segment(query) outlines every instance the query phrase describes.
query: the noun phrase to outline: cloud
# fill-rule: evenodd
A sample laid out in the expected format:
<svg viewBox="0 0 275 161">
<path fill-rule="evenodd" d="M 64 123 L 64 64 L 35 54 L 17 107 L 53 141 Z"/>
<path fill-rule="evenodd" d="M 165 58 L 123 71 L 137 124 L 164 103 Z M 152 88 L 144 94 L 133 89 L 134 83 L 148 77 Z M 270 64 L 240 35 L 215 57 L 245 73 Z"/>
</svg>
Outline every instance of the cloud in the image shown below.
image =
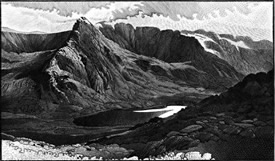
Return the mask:
<svg viewBox="0 0 275 161">
<path fill-rule="evenodd" d="M 76 17 L 70 17 L 60 16 L 57 11 L 58 10 L 48 11 L 25 8 L 26 7 L 15 7 L 9 4 L 2 4 L 1 17 L 2 27 L 7 27 L 18 31 L 27 32 L 37 31 L 48 32 L 57 32 L 61 31 L 70 30 L 75 22 Z"/>
<path fill-rule="evenodd" d="M 175 21 L 169 17 L 166 17 L 162 15 L 153 14 L 152 16 L 145 16 L 140 12 L 138 16 L 132 17 L 128 16 L 127 19 L 122 19 L 109 23 L 109 24 L 113 25 L 120 22 L 132 24 L 134 27 L 141 26 L 154 26 L 159 28 L 162 30 L 166 29 L 181 30 L 188 30 L 192 31 L 200 29 L 203 29 L 207 31 L 211 31 L 215 32 L 219 34 L 231 34 L 235 36 L 248 36 L 255 40 L 259 40 L 266 39 L 272 41 L 273 37 L 272 32 L 272 3 L 266 2 L 264 3 L 257 3 L 257 5 L 251 6 L 251 12 L 245 14 L 241 12 L 235 8 L 232 10 L 225 10 L 225 15 L 221 16 L 219 10 L 214 10 L 215 16 L 211 13 L 201 18 L 202 19 L 197 18 L 197 14 L 193 14 L 194 19 L 188 19 L 184 16 L 178 15 L 179 20 Z"/>
<path fill-rule="evenodd" d="M 213 3 L 207 2 L 136 2 L 115 2 L 100 4 L 100 2 L 95 3 L 77 2 L 51 2 L 43 7 L 43 2 L 32 4 L 34 3 L 13 3 L 12 5 L 7 2 L 2 3 L 1 17 L 2 27 L 6 27 L 23 32 L 27 32 L 38 31 L 51 33 L 63 31 L 71 29 L 76 19 L 82 16 L 87 17 L 94 25 L 98 22 L 105 21 L 110 24 L 121 22 L 132 24 L 134 27 L 139 26 L 153 26 L 161 29 L 186 30 L 195 31 L 193 30 L 202 29 L 215 32 L 221 34 L 228 34 L 244 36 L 249 36 L 255 40 L 259 40 L 263 39 L 272 40 L 272 17 L 272 2 L 236 2 L 232 3 L 224 2 L 217 2 Z M 89 6 L 95 5 L 95 7 L 82 7 L 86 5 Z M 75 9 L 73 7 L 75 3 Z"/>
<path fill-rule="evenodd" d="M 2 4 L 1 17 L 2 27 L 7 27 L 15 30 L 24 32 L 39 31 L 46 32 L 50 33 L 63 31 L 71 29 L 76 19 L 77 19 L 83 16 L 89 19 L 92 23 L 96 23 L 102 21 L 108 21 L 114 19 L 113 12 L 123 12 L 123 9 L 134 10 L 138 8 L 137 5 L 142 6 L 141 2 L 115 2 L 106 5 L 105 7 L 96 8 L 92 8 L 85 14 L 77 12 L 72 12 L 69 16 L 65 16 L 61 15 L 59 10 L 55 9 L 51 9 L 47 10 L 43 9 L 38 9 L 26 7 L 18 7 L 11 4 L 5 4 L 7 3 Z"/>
</svg>

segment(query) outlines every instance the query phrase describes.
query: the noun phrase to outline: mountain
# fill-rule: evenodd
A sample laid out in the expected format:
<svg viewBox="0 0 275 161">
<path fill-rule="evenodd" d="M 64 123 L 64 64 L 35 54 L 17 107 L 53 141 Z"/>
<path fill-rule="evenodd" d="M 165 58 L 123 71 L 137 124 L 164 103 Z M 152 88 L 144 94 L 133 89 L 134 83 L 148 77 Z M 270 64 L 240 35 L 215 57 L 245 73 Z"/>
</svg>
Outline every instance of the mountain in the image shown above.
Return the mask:
<svg viewBox="0 0 275 161">
<path fill-rule="evenodd" d="M 193 37 L 189 37 L 182 35 L 179 31 L 165 30 L 160 31 L 158 28 L 150 27 L 138 27 L 135 29 L 129 24 L 119 23 L 113 27 L 108 25 L 102 24 L 101 32 L 108 38 L 119 44 L 120 46 L 138 54 L 147 56 L 159 59 L 168 63 L 178 64 L 183 62 L 187 63 L 197 69 L 196 71 L 186 70 L 171 70 L 172 75 L 181 80 L 183 80 L 189 83 L 193 83 L 198 82 L 201 87 L 215 89 L 219 88 L 223 89 L 231 86 L 243 77 L 243 76 L 224 60 L 219 58 L 212 54 L 205 51 L 203 47 L 198 40 Z"/>
<path fill-rule="evenodd" d="M 158 97 L 185 93 L 185 98 L 191 93 L 197 94 L 208 95 L 213 91 L 219 91 L 234 85 L 243 75 L 239 73 L 225 61 L 204 51 L 202 47 L 196 39 L 182 36 L 176 31 L 160 31 L 155 28 L 139 28 L 135 31 L 136 35 L 128 35 L 129 44 L 122 36 L 110 37 L 119 39 L 118 43 L 125 42 L 128 47 L 123 48 L 105 37 L 101 32 L 106 34 L 105 30 L 100 31 L 83 17 L 75 23 L 73 30 L 54 34 L 25 34 L 5 32 L 1 32 L 2 58 L 2 90 L 1 99 L 4 110 L 11 112 L 43 114 L 43 117 L 61 117 L 71 115 L 79 115 L 93 113 L 110 109 L 135 107 L 143 108 L 160 103 Z M 126 37 L 129 32 L 134 32 L 132 28 L 124 30 L 125 25 L 121 24 L 120 32 L 125 31 Z M 150 40 L 152 33 L 157 35 Z M 65 106 L 65 111 L 59 112 Z M 106 31 L 113 31 L 106 27 Z M 148 39 L 143 38 L 147 35 Z"/>
<path fill-rule="evenodd" d="M 208 73 L 218 74 L 225 77 L 234 77 L 234 73 L 232 69 L 226 69 L 226 63 L 235 68 L 235 70 L 243 75 L 260 72 L 266 72 L 272 69 L 273 65 L 272 57 L 273 57 L 273 43 L 267 40 L 255 41 L 248 37 L 237 36 L 235 39 L 232 35 L 220 34 L 216 34 L 213 32 L 207 32 L 203 30 L 189 31 L 184 30 L 180 32 L 179 31 L 165 30 L 160 31 L 158 28 L 152 27 L 136 27 L 135 30 L 131 24 L 118 23 L 114 25 L 114 27 L 102 24 L 104 26 L 100 29 L 105 36 L 119 44 L 120 46 L 139 54 L 158 58 L 167 62 L 183 62 L 192 60 L 191 64 L 195 67 Z M 218 77 L 212 75 L 209 77 Z M 213 55 L 217 56 L 218 58 L 214 57 Z M 220 66 L 224 63 L 223 67 Z M 240 77 L 238 74 L 236 77 Z"/>
<path fill-rule="evenodd" d="M 2 79 L 2 104 L 5 104 L 4 109 L 8 109 L 15 112 L 32 113 L 46 111 L 50 109 L 54 112 L 61 105 L 72 105 L 75 110 L 86 108 L 94 112 L 98 110 L 102 110 L 106 107 L 97 107 L 104 103 L 114 101 L 118 101 L 121 99 L 131 99 L 135 93 L 134 88 L 140 88 L 142 80 L 138 83 L 130 74 L 128 70 L 145 77 L 144 74 L 135 64 L 126 62 L 119 56 L 113 52 L 123 55 L 128 52 L 118 48 L 117 50 L 114 43 L 110 42 L 85 19 L 80 19 L 75 24 L 73 30 L 68 32 L 46 35 L 21 34 L 9 33 L 2 33 L 2 43 L 3 57 L 6 61 L 1 63 L 3 72 Z M 129 90 L 129 86 L 134 87 Z M 14 99 L 18 100 L 15 103 Z"/>
<path fill-rule="evenodd" d="M 94 143 L 105 145 L 117 144 L 121 147 L 133 150 L 132 154 L 142 158 L 152 156 L 158 156 L 172 151 L 176 155 L 192 151 L 197 151 L 203 154 L 206 152 L 211 153 L 213 158 L 220 160 L 241 160 L 250 160 L 255 159 L 268 160 L 274 158 L 274 69 L 266 73 L 260 73 L 247 75 L 243 80 L 219 95 L 210 97 L 203 100 L 195 106 L 190 106 L 181 111 L 171 118 L 163 119 L 153 119 L 150 121 L 134 128 L 125 135 L 102 139 L 94 142 L 87 143 L 88 146 Z"/>
<path fill-rule="evenodd" d="M 228 62 L 232 66 L 239 72 L 245 75 L 252 73 L 262 72 L 266 72 L 270 71 L 273 67 L 273 43 L 267 40 L 254 41 L 249 37 L 237 36 L 235 37 L 231 35 L 225 34 L 216 34 L 213 32 L 207 32 L 203 30 L 197 30 L 193 32 L 187 31 L 182 31 L 183 35 L 193 36 L 200 40 L 201 43 L 204 43 L 204 48 L 209 52 L 216 55 L 220 58 Z"/>
<path fill-rule="evenodd" d="M 45 32 L 37 31 L 27 32 L 23 32 L 19 31 L 6 27 L 1 27 L 1 31 L 14 33 L 18 33 L 33 34 L 45 34 Z"/>
</svg>

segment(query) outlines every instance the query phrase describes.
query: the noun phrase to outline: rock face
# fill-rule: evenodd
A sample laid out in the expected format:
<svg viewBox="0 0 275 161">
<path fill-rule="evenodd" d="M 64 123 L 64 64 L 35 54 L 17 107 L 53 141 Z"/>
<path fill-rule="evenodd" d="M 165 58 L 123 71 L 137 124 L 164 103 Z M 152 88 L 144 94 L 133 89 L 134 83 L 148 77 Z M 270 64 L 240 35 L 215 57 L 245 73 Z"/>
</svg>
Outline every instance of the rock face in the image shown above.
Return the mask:
<svg viewBox="0 0 275 161">
<path fill-rule="evenodd" d="M 200 40 L 204 41 L 205 46 L 211 53 L 216 55 L 220 58 L 228 62 L 232 66 L 239 72 L 245 75 L 247 75 L 251 73 L 266 72 L 270 71 L 273 67 L 273 43 L 267 40 L 255 41 L 248 37 L 238 36 L 234 37 L 233 35 L 221 34 L 216 34 L 212 32 L 207 32 L 203 30 L 197 30 L 193 32 L 187 31 L 182 31 L 182 33 L 192 36 L 203 38 Z"/>
<path fill-rule="evenodd" d="M 130 24 L 118 23 L 113 27 L 103 24 L 102 25 L 101 32 L 108 38 L 119 44 L 122 47 L 138 54 L 156 58 L 175 65 L 183 66 L 183 62 L 194 67 L 195 68 L 171 70 L 172 75 L 179 79 L 189 82 L 197 82 L 205 88 L 230 87 L 244 76 L 237 72 L 233 67 L 223 60 L 210 53 L 206 52 L 197 39 L 191 37 L 183 36 L 179 31 L 165 30 L 161 31 L 157 28 L 151 27 L 137 27 L 135 30 Z M 151 66 L 151 70 L 161 72 L 161 68 L 155 66 Z"/>
</svg>

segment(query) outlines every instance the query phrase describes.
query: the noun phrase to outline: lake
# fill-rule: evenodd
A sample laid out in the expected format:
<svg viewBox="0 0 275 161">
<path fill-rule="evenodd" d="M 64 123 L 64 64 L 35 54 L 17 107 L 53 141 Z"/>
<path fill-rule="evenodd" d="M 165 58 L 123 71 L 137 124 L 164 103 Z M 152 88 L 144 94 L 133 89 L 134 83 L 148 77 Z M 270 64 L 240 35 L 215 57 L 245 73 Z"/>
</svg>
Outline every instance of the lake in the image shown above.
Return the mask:
<svg viewBox="0 0 275 161">
<path fill-rule="evenodd" d="M 130 125 L 135 125 L 137 124 L 146 122 L 155 117 L 164 118 L 168 117 L 178 112 L 182 109 L 186 108 L 186 106 L 182 106 L 173 105 L 163 108 L 156 109 L 136 110 L 123 110 L 119 109 L 111 110 L 88 116 L 76 118 L 73 122 L 77 125 L 80 126 L 87 126 L 91 127 L 106 126 Z"/>
<path fill-rule="evenodd" d="M 98 113 L 93 115 L 77 118 L 73 121 L 77 126 L 96 127 L 88 134 L 78 135 L 56 134 L 44 133 L 32 131 L 12 130 L 5 130 L 1 132 L 3 132 L 12 135 L 16 137 L 24 137 L 39 141 L 44 141 L 51 144 L 58 145 L 82 143 L 98 139 L 104 137 L 110 137 L 118 135 L 122 135 L 128 131 L 129 131 L 129 128 L 134 126 L 137 124 L 146 122 L 155 117 L 164 118 L 168 117 L 178 112 L 187 106 L 168 106 L 164 108 L 141 110 L 128 110 L 130 109 L 123 110 L 117 109 Z M 16 121 L 16 119 L 10 119 Z"/>
</svg>

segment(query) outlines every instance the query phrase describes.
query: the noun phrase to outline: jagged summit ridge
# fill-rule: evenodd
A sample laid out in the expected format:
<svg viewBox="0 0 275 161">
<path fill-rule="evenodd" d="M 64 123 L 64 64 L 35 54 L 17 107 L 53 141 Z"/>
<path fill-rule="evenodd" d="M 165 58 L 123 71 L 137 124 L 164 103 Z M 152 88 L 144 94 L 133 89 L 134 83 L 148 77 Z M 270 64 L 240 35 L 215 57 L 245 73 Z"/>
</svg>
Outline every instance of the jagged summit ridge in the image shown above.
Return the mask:
<svg viewBox="0 0 275 161">
<path fill-rule="evenodd" d="M 29 93 L 34 100 L 27 102 L 23 99 L 19 102 L 23 107 L 19 111 L 24 113 L 29 111 L 24 106 L 29 106 L 33 111 L 37 111 L 30 103 L 43 109 L 57 109 L 60 104 L 75 105 L 82 108 L 100 104 L 106 101 L 110 100 L 109 96 L 120 97 L 115 93 L 125 89 L 129 91 L 124 79 L 119 72 L 119 64 L 120 58 L 114 56 L 97 29 L 83 18 L 77 20 L 72 31 L 66 33 L 62 45 L 53 47 L 54 51 L 50 51 L 51 55 L 50 59 L 45 60 L 37 59 L 31 55 L 37 55 L 41 58 L 43 54 L 48 56 L 49 52 L 44 52 L 29 54 L 29 55 L 33 62 L 29 63 L 24 61 L 24 54 L 19 53 L 26 48 L 21 48 L 23 40 L 14 39 L 18 42 L 15 48 L 8 46 L 3 50 L 10 49 L 16 49 L 14 50 L 8 50 L 8 52 L 15 51 L 22 57 L 20 61 L 23 61 L 24 64 L 30 66 L 29 71 L 24 71 L 25 75 L 18 79 L 17 75 L 21 75 L 22 70 L 17 70 L 16 72 L 12 69 L 6 72 L 6 75 L 2 75 L 4 87 L 4 91 L 2 94 L 2 98 L 7 105 L 7 109 L 12 109 L 17 108 L 18 104 L 11 101 L 12 95 L 17 91 L 22 91 L 15 95 L 17 98 L 22 98 L 24 93 L 27 97 Z M 115 91 L 109 89 L 119 86 L 116 81 L 122 81 L 120 84 L 126 87 L 120 87 Z M 18 81 L 25 85 L 13 90 Z M 3 55 L 9 60 L 16 58 L 9 55 L 8 53 Z M 31 42 L 30 48 L 25 52 L 35 52 Z M 34 69 L 32 64 L 37 64 L 37 61 L 42 61 L 39 66 Z M 35 74 L 38 73 L 42 78 L 33 79 L 33 74 Z M 32 86 L 35 86 L 34 91 L 26 90 Z M 19 34 L 18 34 L 16 38 L 20 37 L 26 38 Z M 2 43 L 6 44 L 9 42 L 4 40 Z M 17 62 L 12 65 L 17 67 Z M 50 42 L 53 39 L 51 36 L 51 40 L 46 40 Z M 54 39 L 53 43 L 58 43 Z M 9 64 L 4 64 L 11 68 Z M 14 77 L 7 76 L 13 74 Z M 8 91 L 8 87 L 13 89 Z M 125 92 L 126 95 L 131 92 Z M 45 39 L 39 40 L 43 42 Z M 32 82 L 27 84 L 24 82 Z M 38 93 L 35 92 L 36 89 Z"/>
</svg>

